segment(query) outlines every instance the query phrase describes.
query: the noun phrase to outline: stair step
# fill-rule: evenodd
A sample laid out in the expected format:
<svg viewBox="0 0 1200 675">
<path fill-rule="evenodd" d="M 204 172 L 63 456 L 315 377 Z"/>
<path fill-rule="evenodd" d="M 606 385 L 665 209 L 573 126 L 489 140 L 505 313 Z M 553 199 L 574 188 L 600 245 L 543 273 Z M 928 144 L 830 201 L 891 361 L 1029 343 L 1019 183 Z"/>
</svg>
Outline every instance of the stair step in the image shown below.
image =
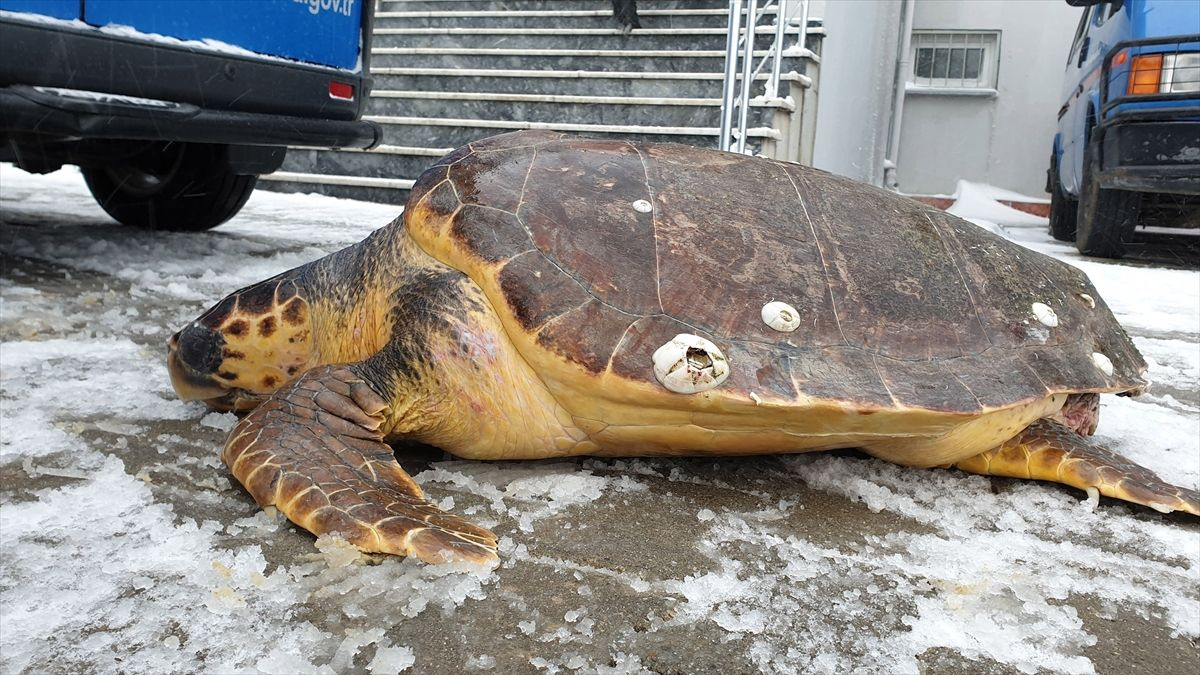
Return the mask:
<svg viewBox="0 0 1200 675">
<path fill-rule="evenodd" d="M 381 144 L 369 149 L 364 149 L 348 147 L 335 149 L 311 146 L 290 146 L 290 150 L 303 151 L 360 153 L 396 156 L 429 157 L 441 157 L 453 151 L 455 148 L 444 148 L 413 146 L 400 146 L 385 144 Z"/>
<path fill-rule="evenodd" d="M 543 0 L 455 0 L 381 0 L 380 11 L 443 11 L 451 8 L 488 10 L 500 7 L 514 11 L 535 11 L 545 9 L 549 3 Z M 639 0 L 638 5 L 639 15 L 644 11 L 655 9 L 695 9 L 728 8 L 728 3 L 723 0 Z M 558 10 L 598 10 L 611 12 L 611 3 L 607 0 L 554 0 L 553 7 Z"/>
<path fill-rule="evenodd" d="M 260 176 L 260 180 L 265 180 L 273 182 L 287 182 L 309 184 L 354 186 L 409 190 L 416 181 L 407 179 L 384 178 L 356 175 L 343 175 L 319 173 L 308 173 L 284 171 L 277 172 Z"/>
<path fill-rule="evenodd" d="M 627 34 L 616 28 L 545 28 L 443 27 L 439 28 L 376 28 L 372 36 L 376 47 L 413 47 L 460 46 L 466 42 L 478 47 L 547 48 L 593 49 L 616 46 L 630 48 L 721 49 L 725 47 L 727 31 L 724 27 L 708 28 L 660 28 L 636 29 Z M 775 34 L 771 26 L 758 26 L 756 33 L 766 46 Z"/>
<path fill-rule="evenodd" d="M 508 48 L 420 47 L 377 47 L 372 50 L 372 65 L 380 67 L 408 67 L 412 68 L 445 67 L 472 69 L 499 69 L 532 70 L 538 69 L 571 70 L 667 72 L 695 71 L 718 72 L 724 69 L 725 50 L 607 49 L 530 49 Z M 807 66 L 806 59 L 795 57 L 784 57 L 784 70 L 804 71 Z M 756 59 L 761 59 L 769 53 L 765 50 L 756 50 Z"/>
<path fill-rule="evenodd" d="M 477 119 L 524 120 L 534 122 L 548 122 L 584 120 L 601 124 L 692 127 L 720 125 L 720 98 L 704 98 L 526 94 L 502 92 L 464 92 L 380 90 L 372 93 L 371 113 L 375 115 L 400 115 L 414 117 L 463 117 Z M 775 109 L 794 110 L 794 104 L 787 99 L 755 100 L 751 113 L 752 125 L 767 124 Z"/>
<path fill-rule="evenodd" d="M 376 67 L 371 70 L 375 88 L 382 90 L 424 90 L 464 92 L 497 92 L 530 94 L 587 95 L 601 91 L 610 96 L 667 97 L 681 93 L 694 98 L 719 98 L 722 94 L 723 72 L 648 72 L 634 71 L 477 69 L 455 68 L 404 68 Z M 786 72 L 781 75 L 779 96 L 787 96 L 793 83 L 804 87 L 809 78 L 794 72 Z M 755 81 L 765 82 L 768 76 L 762 72 Z"/>
<path fill-rule="evenodd" d="M 440 127 L 452 129 L 481 129 L 514 130 L 540 129 L 554 131 L 581 133 L 641 134 L 663 136 L 719 136 L 718 127 L 681 127 L 638 125 L 617 125 L 584 123 L 550 122 L 546 123 L 521 120 L 454 118 L 425 118 L 421 117 L 368 115 L 363 118 L 384 125 Z M 768 137 L 778 140 L 782 138 L 777 130 L 765 128 L 748 129 L 749 137 Z"/>
<path fill-rule="evenodd" d="M 532 27 L 552 25 L 568 28 L 612 28 L 617 24 L 610 9 L 557 9 L 513 10 L 479 9 L 382 11 L 375 14 L 376 28 L 423 27 L 464 27 L 489 26 L 501 28 Z M 640 22 L 644 28 L 725 28 L 728 18 L 728 8 L 702 8 L 639 9 Z M 773 15 L 777 12 L 773 8 L 764 15 Z"/>
<path fill-rule="evenodd" d="M 580 36 L 589 35 L 627 37 L 641 36 L 648 37 L 709 35 L 725 38 L 727 31 L 725 27 L 702 28 L 649 28 L 635 29 L 628 35 L 617 28 L 514 27 L 510 28 L 489 26 L 485 27 L 453 27 L 425 27 L 375 28 L 374 35 L 435 35 L 470 36 L 507 35 L 523 36 L 538 35 L 569 35 Z M 756 35 L 773 35 L 774 27 L 761 25 L 756 28 Z"/>
<path fill-rule="evenodd" d="M 311 148 L 294 148 L 290 150 L 283 166 L 283 174 L 294 182 L 304 179 L 295 177 L 307 174 L 362 177 L 372 179 L 358 186 L 397 189 L 407 189 L 412 180 L 418 177 L 439 158 L 449 153 L 449 149 L 429 147 L 424 154 L 392 154 L 375 150 L 330 150 Z M 476 140 L 493 134 L 484 132 L 475 134 L 470 140 Z M 380 183 L 377 179 L 409 181 L 397 183 Z M 352 184 L 347 177 L 335 184 Z"/>
<path fill-rule="evenodd" d="M 397 90 L 380 90 L 371 92 L 371 96 L 386 99 L 396 99 L 498 102 L 515 102 L 545 104 L 569 104 L 635 106 L 666 106 L 689 107 L 719 106 L 722 101 L 718 98 L 645 97 L 617 96 L 525 94 L 494 92 L 464 92 Z M 750 107 L 775 108 L 795 111 L 794 102 L 789 99 L 757 97 L 750 101 Z"/>
</svg>

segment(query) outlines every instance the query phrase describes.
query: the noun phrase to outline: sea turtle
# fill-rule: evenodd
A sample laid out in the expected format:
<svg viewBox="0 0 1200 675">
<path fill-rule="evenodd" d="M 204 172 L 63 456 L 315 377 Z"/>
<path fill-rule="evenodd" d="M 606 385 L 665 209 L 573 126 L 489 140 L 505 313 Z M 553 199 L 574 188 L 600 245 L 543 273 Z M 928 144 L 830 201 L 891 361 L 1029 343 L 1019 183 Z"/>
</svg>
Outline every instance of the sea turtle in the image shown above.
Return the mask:
<svg viewBox="0 0 1200 675">
<path fill-rule="evenodd" d="M 170 339 L 169 369 L 178 394 L 222 409 L 253 410 L 231 430 L 222 458 L 260 506 L 273 505 L 312 533 L 336 532 L 363 550 L 414 555 L 425 561 L 494 559 L 496 536 L 430 504 L 385 442 L 411 438 L 468 459 L 525 459 L 571 456 L 739 455 L 858 448 L 875 457 L 914 467 L 954 466 L 975 473 L 1052 480 L 1156 508 L 1200 514 L 1200 493 L 1174 486 L 1092 442 L 1099 393 L 1134 395 L 1145 389 L 1144 361 L 1083 272 L 909 198 L 799 165 L 679 145 L 584 139 L 544 132 L 518 132 L 475 142 L 440 159 L 416 181 L 402 217 L 353 246 L 231 294 Z"/>
</svg>

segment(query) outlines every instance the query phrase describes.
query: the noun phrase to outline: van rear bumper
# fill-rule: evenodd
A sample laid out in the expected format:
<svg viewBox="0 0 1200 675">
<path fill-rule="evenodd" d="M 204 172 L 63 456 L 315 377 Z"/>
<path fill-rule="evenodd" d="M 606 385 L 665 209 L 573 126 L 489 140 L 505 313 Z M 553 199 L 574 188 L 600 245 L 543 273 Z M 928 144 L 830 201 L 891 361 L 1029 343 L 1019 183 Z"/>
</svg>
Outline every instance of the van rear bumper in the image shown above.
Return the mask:
<svg viewBox="0 0 1200 675">
<path fill-rule="evenodd" d="M 0 137 L 27 136 L 66 139 L 118 139 L 210 143 L 265 146 L 300 145 L 369 148 L 378 143 L 382 135 L 380 127 L 372 122 L 359 120 L 334 120 L 252 112 L 205 109 L 192 104 L 90 92 L 14 85 L 0 89 Z"/>
</svg>

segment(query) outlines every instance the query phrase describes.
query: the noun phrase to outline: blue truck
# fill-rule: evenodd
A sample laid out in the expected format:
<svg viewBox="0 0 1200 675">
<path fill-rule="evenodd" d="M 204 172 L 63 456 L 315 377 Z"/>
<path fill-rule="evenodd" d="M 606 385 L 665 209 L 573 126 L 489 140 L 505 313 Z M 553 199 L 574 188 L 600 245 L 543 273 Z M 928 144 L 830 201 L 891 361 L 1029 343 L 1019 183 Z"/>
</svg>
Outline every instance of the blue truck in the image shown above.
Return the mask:
<svg viewBox="0 0 1200 675">
<path fill-rule="evenodd" d="M 1084 255 L 1120 258 L 1137 225 L 1200 228 L 1200 0 L 1065 0 L 1084 9 L 1069 53 L 1046 187 L 1051 196 L 1050 231 L 1056 239 L 1073 242 Z"/>
<path fill-rule="evenodd" d="M 124 224 L 150 229 L 193 231 L 214 227 L 232 216 L 247 202 L 259 175 L 279 169 L 289 145 L 369 148 L 380 141 L 380 127 L 361 118 L 370 84 L 368 73 L 373 0 L 0 0 L 0 158 L 31 172 L 46 173 L 67 164 L 78 165 L 92 194 L 105 211 Z"/>
</svg>

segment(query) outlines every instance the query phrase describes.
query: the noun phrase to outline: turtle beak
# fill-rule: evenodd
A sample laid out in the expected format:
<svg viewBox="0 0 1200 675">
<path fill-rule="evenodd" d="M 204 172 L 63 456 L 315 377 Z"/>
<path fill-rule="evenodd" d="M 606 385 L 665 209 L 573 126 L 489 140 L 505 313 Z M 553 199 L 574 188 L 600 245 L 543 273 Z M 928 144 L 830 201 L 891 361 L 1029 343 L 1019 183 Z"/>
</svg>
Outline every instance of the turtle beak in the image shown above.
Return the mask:
<svg viewBox="0 0 1200 675">
<path fill-rule="evenodd" d="M 172 384 L 179 397 L 185 400 L 212 400 L 226 396 L 231 391 L 212 380 L 219 366 L 224 340 L 219 334 L 196 324 L 192 324 L 183 330 L 171 337 L 168 343 L 168 355 L 167 364 Z"/>
</svg>

